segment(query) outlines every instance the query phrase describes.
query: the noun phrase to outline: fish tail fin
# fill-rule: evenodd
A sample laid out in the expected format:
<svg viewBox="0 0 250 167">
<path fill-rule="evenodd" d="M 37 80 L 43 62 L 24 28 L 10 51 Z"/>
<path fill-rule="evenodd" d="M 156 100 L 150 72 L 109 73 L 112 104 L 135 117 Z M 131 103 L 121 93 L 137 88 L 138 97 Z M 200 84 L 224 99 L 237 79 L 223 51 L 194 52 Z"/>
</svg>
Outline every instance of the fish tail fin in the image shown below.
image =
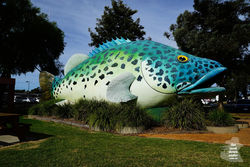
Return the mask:
<svg viewBox="0 0 250 167">
<path fill-rule="evenodd" d="M 40 87 L 42 91 L 42 95 L 41 99 L 43 100 L 47 100 L 51 99 L 52 95 L 51 93 L 52 89 L 52 84 L 55 78 L 54 75 L 50 74 L 49 72 L 44 71 L 40 72 L 39 77 L 39 79 Z"/>
</svg>

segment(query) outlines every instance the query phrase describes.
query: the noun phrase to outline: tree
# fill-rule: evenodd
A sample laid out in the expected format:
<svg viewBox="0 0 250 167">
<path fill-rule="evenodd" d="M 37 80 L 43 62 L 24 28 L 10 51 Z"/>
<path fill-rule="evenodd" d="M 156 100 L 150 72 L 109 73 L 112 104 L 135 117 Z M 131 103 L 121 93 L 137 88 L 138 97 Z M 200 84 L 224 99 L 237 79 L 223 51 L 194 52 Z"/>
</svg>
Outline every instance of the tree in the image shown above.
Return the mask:
<svg viewBox="0 0 250 167">
<path fill-rule="evenodd" d="M 63 51 L 64 47 L 64 33 L 57 26 L 55 22 L 50 22 L 46 14 L 40 12 L 39 8 L 35 7 L 31 4 L 30 0 L 0 0 L 0 49 L 1 53 L 0 62 L 0 77 L 10 77 L 11 74 L 19 74 L 28 72 L 32 72 L 36 69 L 48 71 L 55 74 L 58 74 L 60 69 L 61 64 L 58 60 L 60 55 Z"/>
<path fill-rule="evenodd" d="M 120 0 L 118 2 L 114 0 L 112 0 L 112 8 L 105 6 L 104 10 L 104 14 L 101 17 L 101 19 L 97 18 L 97 21 L 95 29 L 96 33 L 92 32 L 90 28 L 88 30 L 90 33 L 91 38 L 92 42 L 88 45 L 98 47 L 98 45 L 104 42 L 112 40 L 112 38 L 123 37 L 123 38 L 127 38 L 133 41 L 137 39 L 144 39 L 145 32 L 143 31 L 144 27 L 139 24 L 141 19 L 137 18 L 135 22 L 132 17 L 136 12 L 137 14 L 137 10 L 133 10 L 128 7 Z"/>
<path fill-rule="evenodd" d="M 192 12 L 186 11 L 178 16 L 177 23 L 170 26 L 170 30 L 172 33 L 176 41 L 179 48 L 184 51 L 201 57 L 211 58 L 220 62 L 231 70 L 235 70 L 240 69 L 244 58 L 249 55 L 250 29 L 250 19 L 249 15 L 250 7 L 246 0 L 234 0 L 230 1 L 214 0 L 194 0 L 194 11 Z M 170 37 L 168 31 L 164 35 L 168 38 Z"/>
</svg>

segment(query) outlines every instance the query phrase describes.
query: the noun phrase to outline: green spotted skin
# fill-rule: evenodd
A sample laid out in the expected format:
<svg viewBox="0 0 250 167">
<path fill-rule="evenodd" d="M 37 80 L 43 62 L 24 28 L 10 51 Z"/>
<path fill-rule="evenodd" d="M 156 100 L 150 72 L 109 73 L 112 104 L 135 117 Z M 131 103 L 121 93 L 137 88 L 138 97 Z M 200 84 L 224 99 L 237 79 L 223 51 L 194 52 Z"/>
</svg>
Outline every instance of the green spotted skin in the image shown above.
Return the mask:
<svg viewBox="0 0 250 167">
<path fill-rule="evenodd" d="M 134 82 L 140 83 L 144 80 L 147 85 L 155 91 L 160 93 L 167 94 L 175 93 L 186 85 L 194 83 L 207 73 L 218 67 L 222 67 L 222 65 L 215 61 L 203 58 L 199 58 L 166 45 L 157 42 L 146 40 L 139 40 L 114 46 L 95 55 L 84 61 L 69 72 L 67 74 L 63 79 L 56 79 L 53 83 L 53 88 L 52 93 L 55 98 L 64 98 L 64 99 L 72 93 L 79 93 L 82 98 L 90 98 L 91 91 L 95 92 L 100 86 L 104 90 L 114 78 L 125 72 L 131 72 L 136 78 Z M 176 58 L 180 55 L 188 57 L 188 62 L 181 62 Z M 140 87 L 136 88 L 140 90 Z"/>
</svg>

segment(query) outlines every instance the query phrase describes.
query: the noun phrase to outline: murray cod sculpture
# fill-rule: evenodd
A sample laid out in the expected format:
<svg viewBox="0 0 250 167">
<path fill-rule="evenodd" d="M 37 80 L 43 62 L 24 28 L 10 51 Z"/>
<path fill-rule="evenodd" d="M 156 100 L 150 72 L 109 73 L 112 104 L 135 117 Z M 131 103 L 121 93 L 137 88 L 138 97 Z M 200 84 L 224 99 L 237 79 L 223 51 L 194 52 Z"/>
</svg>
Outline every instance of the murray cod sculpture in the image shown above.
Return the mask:
<svg viewBox="0 0 250 167">
<path fill-rule="evenodd" d="M 148 40 L 131 41 L 121 38 L 104 43 L 87 55 L 79 54 L 73 55 L 68 61 L 64 69 L 65 77 L 60 79 L 47 72 L 40 72 L 40 84 L 42 89 L 47 90 L 51 90 L 51 94 L 57 99 L 64 99 L 73 102 L 83 98 L 88 99 L 94 98 L 98 100 L 104 100 L 112 102 L 126 102 L 134 100 L 142 107 L 152 107 L 160 105 L 166 101 L 172 95 L 179 95 L 205 93 L 216 92 L 221 92 L 225 90 L 223 87 L 210 87 L 204 88 L 203 85 L 208 82 L 216 76 L 227 69 L 219 63 L 209 59 L 196 57 L 182 51 L 160 43 Z"/>
</svg>

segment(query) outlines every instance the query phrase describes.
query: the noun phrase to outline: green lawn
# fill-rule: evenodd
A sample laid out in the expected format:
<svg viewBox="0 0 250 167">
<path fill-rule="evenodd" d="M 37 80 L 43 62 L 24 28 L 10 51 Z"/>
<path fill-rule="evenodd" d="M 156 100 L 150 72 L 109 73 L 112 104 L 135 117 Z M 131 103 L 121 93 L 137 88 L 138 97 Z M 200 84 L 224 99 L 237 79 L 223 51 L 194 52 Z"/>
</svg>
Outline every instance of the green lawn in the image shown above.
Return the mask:
<svg viewBox="0 0 250 167">
<path fill-rule="evenodd" d="M 250 147 L 243 147 L 239 150 L 244 163 L 230 163 L 220 158 L 220 154 L 223 145 L 217 144 L 210 144 L 198 142 L 180 141 L 148 138 L 144 138 L 133 136 L 124 136 L 101 132 L 92 132 L 75 127 L 60 124 L 27 119 L 23 119 L 22 122 L 30 123 L 32 124 L 31 129 L 34 132 L 46 134 L 52 136 L 41 141 L 30 142 L 4 148 L 0 148 L 0 167 L 10 166 L 11 167 L 46 166 L 44 167 L 53 166 L 64 166 L 68 167 L 73 166 L 193 166 L 250 166 Z"/>
</svg>

